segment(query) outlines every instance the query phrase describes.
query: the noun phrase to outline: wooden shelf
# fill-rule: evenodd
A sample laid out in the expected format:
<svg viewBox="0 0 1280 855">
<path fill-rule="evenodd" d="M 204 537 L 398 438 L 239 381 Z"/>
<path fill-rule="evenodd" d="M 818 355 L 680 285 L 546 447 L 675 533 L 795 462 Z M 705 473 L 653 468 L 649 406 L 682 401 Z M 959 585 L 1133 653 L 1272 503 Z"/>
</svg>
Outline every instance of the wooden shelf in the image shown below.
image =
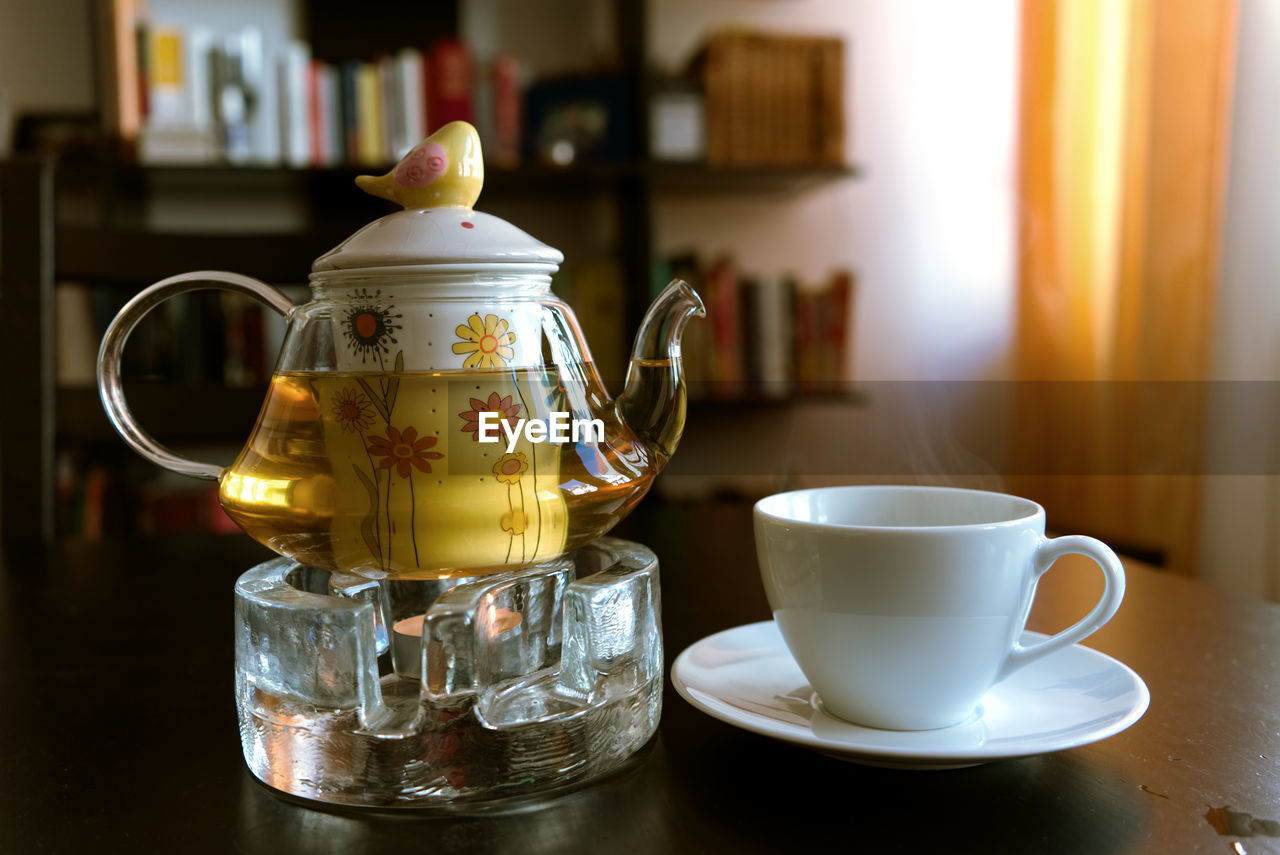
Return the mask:
<svg viewBox="0 0 1280 855">
<path fill-rule="evenodd" d="M 304 232 L 239 234 L 235 233 L 162 233 L 133 230 L 116 231 L 81 228 L 64 228 L 57 231 L 55 263 L 59 279 L 135 286 L 141 281 L 152 281 L 190 270 L 232 270 L 275 283 L 304 282 L 314 259 L 335 246 L 349 235 L 348 231 L 318 228 Z"/>
<path fill-rule="evenodd" d="M 859 407 L 867 405 L 868 397 L 865 391 L 853 387 L 849 384 L 836 384 L 813 389 L 789 388 L 770 393 L 747 387 L 743 384 L 723 384 L 701 383 L 694 381 L 689 385 L 689 407 L 700 410 L 729 409 L 757 409 L 782 408 L 805 405 L 834 405 Z"/>
<path fill-rule="evenodd" d="M 699 163 L 622 161 L 614 162 L 584 162 L 561 167 L 536 163 L 507 168 L 489 166 L 486 170 L 484 193 L 488 195 L 519 195 L 547 192 L 582 194 L 615 191 L 620 183 L 645 178 L 657 189 L 670 192 L 802 190 L 821 183 L 858 177 L 858 167 L 846 165 L 709 166 Z M 175 165 L 109 164 L 84 162 L 61 165 L 60 169 L 72 177 L 83 171 L 85 179 L 101 179 L 105 167 L 109 167 L 109 181 L 123 191 L 140 188 L 225 187 L 230 183 L 240 190 L 270 192 L 307 191 L 324 196 L 349 188 L 357 175 L 381 174 L 393 166 L 309 168 L 268 165 L 193 164 Z M 385 207 L 385 203 L 375 200 L 372 204 Z M 358 193 L 350 198 L 363 199 Z"/>
<path fill-rule="evenodd" d="M 353 188 L 356 176 L 384 174 L 396 164 L 376 166 L 294 167 L 270 164 L 145 164 L 93 159 L 58 164 L 64 179 L 85 183 L 92 182 L 126 193 L 140 189 L 225 187 L 230 184 L 238 190 L 270 192 L 311 191 L 325 195 L 350 194 L 351 199 L 362 200 L 366 197 Z M 538 164 L 509 167 L 486 166 L 484 192 L 490 194 L 521 194 L 549 189 L 571 193 L 587 193 L 613 190 L 619 181 L 632 180 L 644 173 L 644 165 L 636 161 L 580 162 L 566 167 Z M 372 204 L 390 211 L 395 209 L 391 203 L 373 198 Z"/>
<path fill-rule="evenodd" d="M 234 187 L 245 192 L 303 192 L 316 201 L 316 223 L 303 229 L 278 232 L 159 232 L 144 229 L 65 226 L 57 230 L 55 266 L 61 279 L 132 285 L 195 269 L 230 269 L 276 283 L 304 281 L 313 260 L 345 239 L 360 225 L 391 210 L 385 203 L 348 190 L 355 176 L 377 171 L 351 168 L 316 169 L 258 166 L 124 166 L 117 167 L 109 180 L 118 189 L 128 187 L 167 188 Z M 531 166 L 512 169 L 489 169 L 486 178 L 486 197 L 541 195 L 555 198 L 567 194 L 618 193 L 644 179 L 658 192 L 798 192 L 817 184 L 856 177 L 857 169 L 846 166 L 796 167 L 709 167 L 693 164 L 640 164 L 630 162 L 575 165 L 571 167 Z M 334 199 L 349 199 L 351 207 L 336 215 Z"/>
<path fill-rule="evenodd" d="M 859 173 L 857 167 L 842 165 L 820 166 L 783 166 L 711 167 L 699 164 L 654 163 L 647 168 L 654 190 L 670 193 L 719 192 L 800 192 L 825 183 L 857 177 Z"/>
</svg>

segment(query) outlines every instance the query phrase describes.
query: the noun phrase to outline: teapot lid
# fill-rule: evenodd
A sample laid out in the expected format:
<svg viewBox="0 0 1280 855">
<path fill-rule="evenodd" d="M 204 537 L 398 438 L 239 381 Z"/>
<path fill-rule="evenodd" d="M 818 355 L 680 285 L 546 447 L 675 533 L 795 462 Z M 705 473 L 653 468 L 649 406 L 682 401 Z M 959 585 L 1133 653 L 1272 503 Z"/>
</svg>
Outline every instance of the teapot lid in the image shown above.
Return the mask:
<svg viewBox="0 0 1280 855">
<path fill-rule="evenodd" d="M 482 189 L 484 169 L 479 138 L 474 126 L 457 120 L 442 127 L 411 150 L 390 172 L 380 176 L 359 175 L 355 181 L 362 190 L 400 204 L 405 208 L 366 225 L 313 263 L 312 276 L 329 280 L 409 273 L 496 273 L 550 277 L 563 259 L 562 253 L 536 239 L 501 218 L 471 210 Z"/>
</svg>

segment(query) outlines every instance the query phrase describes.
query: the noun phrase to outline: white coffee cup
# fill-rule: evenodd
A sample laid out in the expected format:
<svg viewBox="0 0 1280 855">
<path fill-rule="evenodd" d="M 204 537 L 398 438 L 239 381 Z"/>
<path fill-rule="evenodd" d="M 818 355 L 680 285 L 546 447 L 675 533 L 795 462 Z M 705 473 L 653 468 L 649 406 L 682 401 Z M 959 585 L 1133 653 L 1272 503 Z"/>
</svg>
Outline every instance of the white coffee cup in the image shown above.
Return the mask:
<svg viewBox="0 0 1280 855">
<path fill-rule="evenodd" d="M 849 486 L 795 491 L 766 497 L 754 506 L 754 525 L 758 559 L 768 599 L 784 641 L 829 714 L 855 723 L 885 729 L 918 730 L 948 727 L 970 719 L 987 691 L 1013 671 L 1090 635 L 1115 615 L 1124 594 L 1125 576 L 1116 554 L 1099 540 L 1083 536 L 1045 537 L 1045 511 L 1033 501 L 1000 493 L 937 487 L 891 486 Z M 1103 571 L 1106 586 L 1094 610 L 1070 628 L 1028 647 L 1019 643 L 1039 578 L 1060 556 L 1077 553 L 1093 559 Z"/>
</svg>

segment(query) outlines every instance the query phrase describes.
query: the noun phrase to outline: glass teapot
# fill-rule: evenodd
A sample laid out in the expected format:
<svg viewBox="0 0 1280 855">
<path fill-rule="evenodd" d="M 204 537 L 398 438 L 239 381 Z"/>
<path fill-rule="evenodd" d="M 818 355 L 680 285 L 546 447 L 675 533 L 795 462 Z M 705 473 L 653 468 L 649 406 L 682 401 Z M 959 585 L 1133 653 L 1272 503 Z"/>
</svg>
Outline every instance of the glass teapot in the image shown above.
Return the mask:
<svg viewBox="0 0 1280 855">
<path fill-rule="evenodd" d="M 278 553 L 323 569 L 375 578 L 436 578 L 477 575 L 542 561 L 574 549 L 606 532 L 636 504 L 675 449 L 685 423 L 686 395 L 679 343 L 688 318 L 705 315 L 700 297 L 683 281 L 671 282 L 649 309 L 637 333 L 622 395 L 608 398 L 571 309 L 550 292 L 550 280 L 564 256 L 503 220 L 471 209 L 484 181 L 479 137 L 469 124 L 454 121 L 421 142 L 387 175 L 357 177 L 359 187 L 405 207 L 362 228 L 312 265 L 311 301 L 299 306 L 260 280 L 224 271 L 201 271 L 170 277 L 140 292 L 119 313 L 104 336 L 97 365 L 101 397 L 114 426 L 135 450 L 158 465 L 182 474 L 218 481 L 221 507 L 246 533 Z M 127 407 L 119 375 L 121 351 L 136 322 L 164 299 L 208 286 L 255 296 L 288 318 L 287 332 L 265 401 L 246 445 L 230 467 L 189 460 L 165 448 L 140 428 Z"/>
</svg>

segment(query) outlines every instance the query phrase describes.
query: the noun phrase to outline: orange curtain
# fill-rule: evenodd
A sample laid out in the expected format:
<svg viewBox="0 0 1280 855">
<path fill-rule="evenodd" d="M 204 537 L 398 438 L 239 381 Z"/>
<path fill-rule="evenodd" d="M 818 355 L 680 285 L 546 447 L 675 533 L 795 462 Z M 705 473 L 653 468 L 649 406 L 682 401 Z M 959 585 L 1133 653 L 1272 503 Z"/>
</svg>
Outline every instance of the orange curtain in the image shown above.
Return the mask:
<svg viewBox="0 0 1280 855">
<path fill-rule="evenodd" d="M 1120 545 L 1159 553 L 1174 572 L 1194 573 L 1199 490 L 1212 328 L 1233 81 L 1236 3 L 1201 0 L 1025 0 L 1022 7 L 1020 181 L 1022 213 L 1017 349 L 1019 380 L 1019 399 L 1010 488 L 1043 502 L 1054 528 L 1096 534 Z"/>
</svg>

